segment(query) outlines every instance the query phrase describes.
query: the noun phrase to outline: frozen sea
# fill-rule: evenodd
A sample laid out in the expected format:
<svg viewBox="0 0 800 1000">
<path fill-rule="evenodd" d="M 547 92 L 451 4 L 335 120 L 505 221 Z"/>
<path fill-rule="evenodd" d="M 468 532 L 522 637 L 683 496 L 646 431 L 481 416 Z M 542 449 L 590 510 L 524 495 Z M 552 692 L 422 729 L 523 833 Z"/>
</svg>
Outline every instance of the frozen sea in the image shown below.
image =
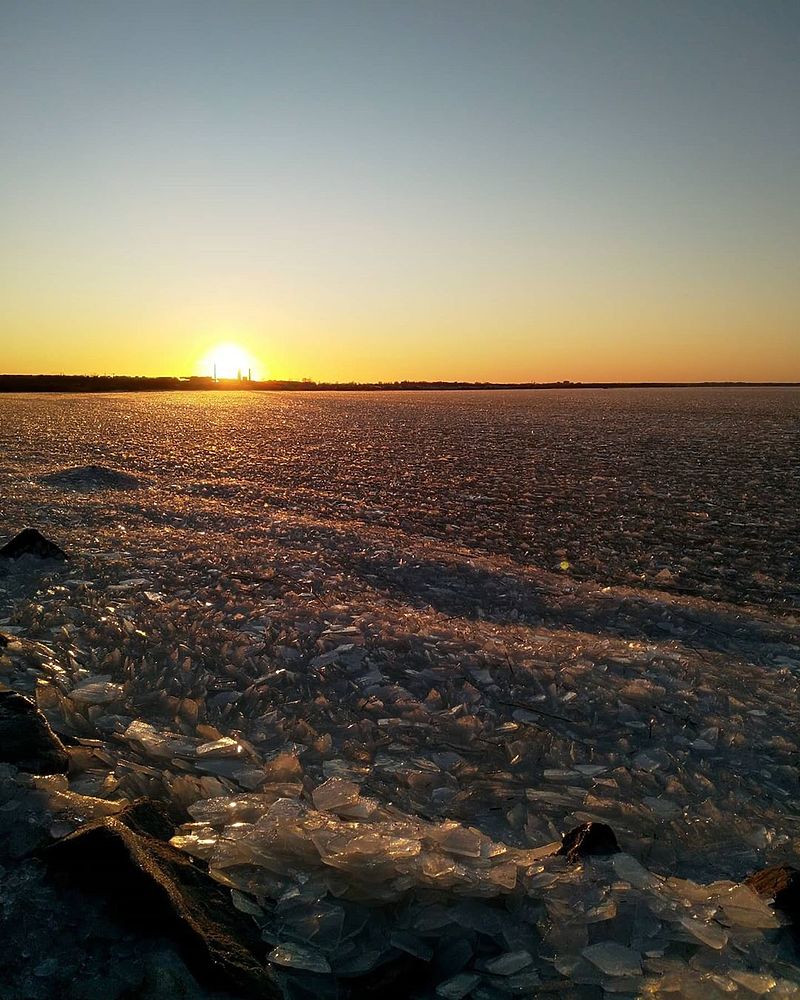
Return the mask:
<svg viewBox="0 0 800 1000">
<path fill-rule="evenodd" d="M 740 883 L 749 872 L 772 862 L 800 862 L 800 799 L 797 738 L 800 708 L 800 391 L 789 389 L 655 389 L 476 392 L 0 395 L 0 541 L 33 524 L 72 556 L 63 568 L 13 564 L 0 572 L 0 629 L 13 639 L 0 658 L 0 681 L 34 694 L 56 730 L 78 742 L 73 772 L 50 792 L 59 831 L 144 793 L 189 811 L 175 844 L 204 860 L 261 928 L 267 957 L 289 996 L 339 996 L 342 982 L 405 953 L 430 962 L 431 975 L 414 996 L 475 997 L 569 995 L 800 996 L 800 968 L 780 919 Z M 575 866 L 547 854 L 565 831 L 591 819 L 611 824 L 624 853 Z"/>
</svg>

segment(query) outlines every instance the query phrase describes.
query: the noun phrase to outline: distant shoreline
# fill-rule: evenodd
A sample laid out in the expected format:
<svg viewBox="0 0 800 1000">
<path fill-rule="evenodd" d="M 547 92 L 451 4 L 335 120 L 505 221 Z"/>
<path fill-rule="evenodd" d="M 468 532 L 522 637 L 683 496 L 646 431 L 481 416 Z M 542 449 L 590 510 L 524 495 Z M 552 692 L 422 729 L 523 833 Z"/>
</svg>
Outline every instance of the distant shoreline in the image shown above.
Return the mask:
<svg viewBox="0 0 800 1000">
<path fill-rule="evenodd" d="M 687 388 L 799 388 L 799 381 L 763 382 L 748 381 L 656 382 L 573 382 L 569 381 L 516 383 L 443 381 L 355 382 L 325 382 L 286 380 L 256 381 L 202 377 L 86 376 L 80 375 L 0 375 L 0 393 L 73 393 L 203 391 L 287 391 L 308 392 L 331 391 L 347 392 L 368 391 L 476 391 L 572 389 Z"/>
</svg>

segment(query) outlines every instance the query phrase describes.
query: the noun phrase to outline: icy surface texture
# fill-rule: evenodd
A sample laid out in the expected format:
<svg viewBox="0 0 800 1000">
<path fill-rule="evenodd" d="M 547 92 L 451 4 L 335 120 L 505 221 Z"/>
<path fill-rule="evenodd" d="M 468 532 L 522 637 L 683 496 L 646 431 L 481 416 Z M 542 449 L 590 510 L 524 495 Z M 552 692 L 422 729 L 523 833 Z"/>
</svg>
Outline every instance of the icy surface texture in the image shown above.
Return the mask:
<svg viewBox="0 0 800 1000">
<path fill-rule="evenodd" d="M 0 478 L 8 533 L 32 523 L 69 544 L 71 563 L 54 567 L 11 565 L 0 570 L 0 682 L 34 695 L 56 732 L 72 739 L 70 775 L 47 789 L 61 832 L 123 800 L 149 794 L 190 812 L 174 843 L 203 858 L 258 925 L 287 989 L 334 996 L 332 984 L 406 954 L 430 963 L 435 976 L 423 996 L 534 996 L 536 984 L 570 984 L 581 995 L 792 995 L 800 973 L 788 930 L 739 882 L 766 863 L 798 863 L 797 733 L 800 717 L 798 613 L 800 480 L 795 466 L 800 392 L 677 392 L 342 395 L 151 395 L 116 397 L 0 397 Z M 592 820 L 611 824 L 625 853 L 576 865 L 545 856 L 566 830 Z M 139 489 L 64 489 L 57 473 L 97 465 L 136 477 Z"/>
</svg>

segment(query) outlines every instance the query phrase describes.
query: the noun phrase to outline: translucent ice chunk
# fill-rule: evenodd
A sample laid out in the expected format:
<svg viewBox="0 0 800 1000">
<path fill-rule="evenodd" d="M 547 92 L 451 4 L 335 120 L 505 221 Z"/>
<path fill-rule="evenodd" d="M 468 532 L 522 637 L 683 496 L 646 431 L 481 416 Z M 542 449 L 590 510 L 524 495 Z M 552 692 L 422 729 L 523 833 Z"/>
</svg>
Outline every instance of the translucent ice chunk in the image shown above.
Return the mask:
<svg viewBox="0 0 800 1000">
<path fill-rule="evenodd" d="M 618 877 L 628 882 L 636 888 L 643 889 L 651 885 L 654 880 L 652 875 L 632 856 L 624 853 L 613 855 L 612 864 Z"/>
<path fill-rule="evenodd" d="M 229 737 L 223 737 L 217 740 L 203 744 L 197 747 L 196 751 L 197 757 L 234 758 L 240 756 L 243 752 L 243 748 L 236 740 Z"/>
<path fill-rule="evenodd" d="M 433 947 L 426 941 L 422 938 L 408 932 L 398 930 L 391 933 L 390 942 L 393 947 L 412 955 L 424 961 L 430 961 L 433 956 Z"/>
<path fill-rule="evenodd" d="M 474 858 L 481 858 L 481 850 L 485 839 L 478 831 L 463 827 L 457 824 L 443 824 L 442 826 L 431 830 L 429 836 L 447 853 Z"/>
<path fill-rule="evenodd" d="M 531 964 L 533 960 L 531 955 L 528 951 L 520 950 L 521 951 L 508 952 L 485 962 L 485 970 L 495 975 L 508 976 L 512 975 Z"/>
<path fill-rule="evenodd" d="M 763 900 L 747 887 L 742 885 L 734 888 L 725 896 L 721 897 L 720 901 L 725 917 L 730 923 L 740 927 L 757 928 L 773 928 L 779 926 L 780 922 L 772 908 Z"/>
<path fill-rule="evenodd" d="M 774 977 L 768 974 L 762 974 L 741 970 L 733 970 L 727 974 L 730 978 L 754 995 L 759 996 L 763 995 L 773 989 L 776 985 L 776 981 Z"/>
<path fill-rule="evenodd" d="M 681 917 L 679 923 L 696 939 L 709 947 L 718 950 L 723 948 L 728 940 L 728 935 L 722 927 L 715 923 L 707 923 L 688 917 Z"/>
<path fill-rule="evenodd" d="M 330 973 L 332 968 L 323 954 L 315 949 L 292 942 L 286 942 L 278 945 L 267 956 L 268 961 L 287 967 L 318 973 Z"/>
<path fill-rule="evenodd" d="M 124 734 L 125 739 L 140 746 L 144 752 L 156 757 L 172 757 L 178 755 L 193 755 L 196 743 L 191 742 L 174 733 L 162 733 L 156 730 L 152 725 L 140 720 L 135 720 L 128 727 Z"/>
<path fill-rule="evenodd" d="M 436 989 L 436 995 L 447 1000 L 461 1000 L 470 993 L 480 980 L 480 976 L 470 973 L 459 973 L 459 974 L 439 984 Z"/>
<path fill-rule="evenodd" d="M 360 787 L 356 783 L 337 777 L 331 777 L 312 791 L 312 799 L 316 808 L 323 811 L 337 811 L 341 808 L 353 806 L 358 803 L 360 796 Z"/>
<path fill-rule="evenodd" d="M 583 957 L 607 975 L 616 976 L 639 976 L 642 971 L 641 957 L 639 952 L 613 941 L 601 941 L 584 948 L 581 953 Z"/>
<path fill-rule="evenodd" d="M 73 689 L 69 694 L 69 698 L 74 702 L 89 705 L 100 705 L 120 700 L 124 694 L 124 689 L 118 684 L 110 682 L 98 682 L 84 684 Z"/>
</svg>

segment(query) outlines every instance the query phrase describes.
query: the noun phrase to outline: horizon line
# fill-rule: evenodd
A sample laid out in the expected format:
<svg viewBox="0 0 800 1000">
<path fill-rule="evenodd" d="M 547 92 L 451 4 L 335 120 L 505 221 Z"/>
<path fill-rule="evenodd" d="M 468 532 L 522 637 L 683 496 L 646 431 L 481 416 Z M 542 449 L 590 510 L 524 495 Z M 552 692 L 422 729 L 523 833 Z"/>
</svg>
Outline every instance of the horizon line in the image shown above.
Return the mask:
<svg viewBox="0 0 800 1000">
<path fill-rule="evenodd" d="M 29 391 L 66 391 L 79 392 L 86 389 L 99 389 L 101 383 L 107 388 L 119 391 L 154 390 L 202 391 L 227 390 L 319 391 L 442 390 L 481 390 L 657 388 L 760 388 L 783 388 L 800 387 L 800 381 L 784 380 L 766 381 L 721 379 L 693 380 L 578 381 L 568 380 L 513 382 L 492 381 L 409 379 L 386 381 L 320 381 L 308 378 L 286 379 L 215 378 L 203 375 L 176 376 L 40 373 L 0 373 L 0 392 Z"/>
</svg>

